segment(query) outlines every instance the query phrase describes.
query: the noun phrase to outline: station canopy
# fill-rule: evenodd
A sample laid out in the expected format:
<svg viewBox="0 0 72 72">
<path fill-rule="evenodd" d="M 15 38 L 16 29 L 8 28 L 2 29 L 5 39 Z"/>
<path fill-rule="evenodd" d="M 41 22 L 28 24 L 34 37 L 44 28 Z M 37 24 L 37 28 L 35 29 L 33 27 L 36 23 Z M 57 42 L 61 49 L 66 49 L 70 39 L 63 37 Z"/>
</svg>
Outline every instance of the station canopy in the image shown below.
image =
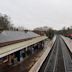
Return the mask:
<svg viewBox="0 0 72 72">
<path fill-rule="evenodd" d="M 0 33 L 0 43 L 8 42 L 17 40 L 21 40 L 24 39 L 22 40 L 27 39 L 40 36 L 40 35 L 37 34 L 33 32 L 29 31 L 25 32 L 26 31 L 4 31 Z"/>
<path fill-rule="evenodd" d="M 0 33 L 0 44 L 4 43 L 18 40 L 22 40 L 23 39 L 24 41 L 23 41 L 16 43 L 15 43 L 8 45 L 0 47 L 0 58 L 1 58 L 15 52 L 25 48 L 29 46 L 37 43 L 43 40 L 47 39 L 47 37 L 45 36 L 41 36 L 33 32 L 29 31 L 26 32 L 22 31 L 4 31 Z M 24 39 L 28 39 L 26 40 L 24 40 Z M 31 38 L 31 39 L 30 40 L 30 38 Z"/>
</svg>

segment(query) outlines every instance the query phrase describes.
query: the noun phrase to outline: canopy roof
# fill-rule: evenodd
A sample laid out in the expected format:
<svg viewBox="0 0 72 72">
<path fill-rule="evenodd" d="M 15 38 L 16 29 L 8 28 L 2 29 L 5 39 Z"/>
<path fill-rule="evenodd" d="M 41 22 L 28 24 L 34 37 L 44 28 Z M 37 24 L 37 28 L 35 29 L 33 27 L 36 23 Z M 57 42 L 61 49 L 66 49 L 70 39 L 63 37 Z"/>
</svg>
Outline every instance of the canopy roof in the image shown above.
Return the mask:
<svg viewBox="0 0 72 72">
<path fill-rule="evenodd" d="M 33 38 L 30 40 L 25 41 L 18 43 L 13 44 L 11 45 L 5 46 L 0 48 L 0 58 L 8 55 L 15 52 L 25 48 L 29 46 L 39 42 L 48 38 L 45 36 L 38 36 L 40 37 Z"/>
<path fill-rule="evenodd" d="M 27 39 L 40 36 L 41 35 L 39 35 L 35 33 L 30 31 L 26 32 L 21 31 L 23 32 L 19 31 L 4 31 L 0 33 L 0 43 L 4 43 L 5 42 L 18 40 L 25 39 Z"/>
</svg>

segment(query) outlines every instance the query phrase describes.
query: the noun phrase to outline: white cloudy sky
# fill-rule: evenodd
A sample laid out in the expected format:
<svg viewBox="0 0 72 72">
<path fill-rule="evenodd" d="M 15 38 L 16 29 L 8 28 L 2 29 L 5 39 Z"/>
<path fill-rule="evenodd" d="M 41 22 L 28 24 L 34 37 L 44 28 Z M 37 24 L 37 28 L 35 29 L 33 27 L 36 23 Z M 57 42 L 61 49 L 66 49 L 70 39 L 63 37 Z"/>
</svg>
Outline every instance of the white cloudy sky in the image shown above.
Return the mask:
<svg viewBox="0 0 72 72">
<path fill-rule="evenodd" d="M 15 26 L 23 26 L 29 29 L 32 29 L 36 27 L 42 26 L 46 26 L 46 25 L 50 27 L 52 27 L 56 29 L 60 29 L 65 26 L 71 26 L 72 24 L 72 0 L 0 0 L 0 12 L 4 14 L 7 14 L 10 18 L 11 16 L 11 19 Z"/>
</svg>

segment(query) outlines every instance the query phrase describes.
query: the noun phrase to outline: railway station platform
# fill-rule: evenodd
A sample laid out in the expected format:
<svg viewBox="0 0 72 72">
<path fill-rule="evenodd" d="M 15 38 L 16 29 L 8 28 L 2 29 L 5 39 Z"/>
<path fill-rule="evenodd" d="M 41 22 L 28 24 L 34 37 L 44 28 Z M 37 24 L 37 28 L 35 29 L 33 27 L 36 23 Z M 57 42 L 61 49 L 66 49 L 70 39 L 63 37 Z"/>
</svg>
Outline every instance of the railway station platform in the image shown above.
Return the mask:
<svg viewBox="0 0 72 72">
<path fill-rule="evenodd" d="M 8 69 L 9 66 L 9 68 L 15 65 L 19 64 L 19 63 L 24 61 L 24 59 L 33 54 L 37 51 L 38 51 L 42 50 L 44 46 L 44 42 L 48 39 L 46 36 L 38 36 L 40 37 L 36 37 L 29 40 L 17 43 L 6 46 L 0 48 L 0 70 L 1 72 L 5 72 L 5 69 Z M 21 65 L 17 66 L 20 68 L 19 66 Z M 6 72 L 7 72 L 7 71 L 6 70 Z"/>
<path fill-rule="evenodd" d="M 47 48 L 45 50 L 43 54 L 39 59 L 29 71 L 30 72 L 38 72 L 43 63 L 48 55 L 56 39 L 56 36 L 55 36 L 52 41 L 51 41 L 47 44 Z"/>
<path fill-rule="evenodd" d="M 61 36 L 67 45 L 71 52 L 72 52 L 72 39 L 69 38 L 64 36 Z"/>
<path fill-rule="evenodd" d="M 51 40 L 47 39 L 44 44 L 44 48 L 42 49 L 40 48 L 39 50 L 35 51 L 35 53 L 31 55 L 26 58 L 21 62 L 16 65 L 13 66 L 8 68 L 8 69 L 3 72 L 29 72 L 29 71 L 33 66 L 40 58 L 45 52 L 47 48 L 48 43 L 49 45 L 49 46 L 53 46 L 52 45 L 53 42 L 50 42 L 50 45 L 49 43 L 49 41 Z"/>
</svg>

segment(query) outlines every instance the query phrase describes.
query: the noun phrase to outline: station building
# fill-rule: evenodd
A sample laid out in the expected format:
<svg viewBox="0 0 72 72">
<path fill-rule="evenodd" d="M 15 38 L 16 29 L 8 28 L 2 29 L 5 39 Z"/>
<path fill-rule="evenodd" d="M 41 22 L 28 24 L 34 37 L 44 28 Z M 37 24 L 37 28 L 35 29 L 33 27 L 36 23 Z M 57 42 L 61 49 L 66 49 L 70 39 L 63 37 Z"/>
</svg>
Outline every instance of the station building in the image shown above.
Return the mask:
<svg viewBox="0 0 72 72">
<path fill-rule="evenodd" d="M 41 36 L 33 32 L 29 31 L 25 32 L 19 31 L 2 31 L 0 34 L 0 71 L 2 72 L 7 66 L 7 69 L 9 65 L 9 67 L 18 63 L 19 63 L 24 60 L 24 58 L 32 54 L 37 50 L 44 48 L 44 43 L 47 38 L 46 36 Z"/>
</svg>

